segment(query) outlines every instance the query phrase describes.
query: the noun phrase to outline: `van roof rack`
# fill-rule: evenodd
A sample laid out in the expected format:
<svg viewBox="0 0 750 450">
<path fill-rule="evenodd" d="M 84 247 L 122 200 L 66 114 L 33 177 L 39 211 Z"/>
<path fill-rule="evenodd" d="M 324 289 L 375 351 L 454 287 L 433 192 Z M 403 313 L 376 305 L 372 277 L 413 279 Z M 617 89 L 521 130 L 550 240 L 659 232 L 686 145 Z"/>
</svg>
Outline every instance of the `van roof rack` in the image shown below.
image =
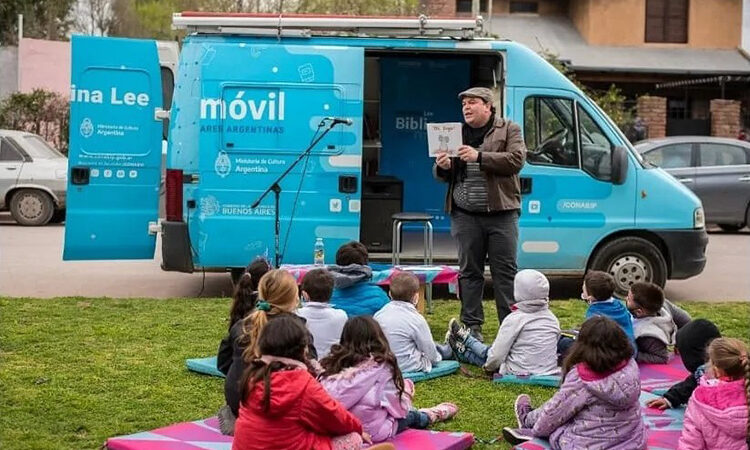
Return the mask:
<svg viewBox="0 0 750 450">
<path fill-rule="evenodd" d="M 191 32 L 219 34 L 241 34 L 245 35 L 309 37 L 314 36 L 345 36 L 428 37 L 447 37 L 463 39 L 471 39 L 482 35 L 483 20 L 480 15 L 475 19 L 430 18 L 424 15 L 413 17 L 359 16 L 286 14 L 226 13 L 192 12 L 173 13 L 173 29 L 185 29 Z"/>
</svg>

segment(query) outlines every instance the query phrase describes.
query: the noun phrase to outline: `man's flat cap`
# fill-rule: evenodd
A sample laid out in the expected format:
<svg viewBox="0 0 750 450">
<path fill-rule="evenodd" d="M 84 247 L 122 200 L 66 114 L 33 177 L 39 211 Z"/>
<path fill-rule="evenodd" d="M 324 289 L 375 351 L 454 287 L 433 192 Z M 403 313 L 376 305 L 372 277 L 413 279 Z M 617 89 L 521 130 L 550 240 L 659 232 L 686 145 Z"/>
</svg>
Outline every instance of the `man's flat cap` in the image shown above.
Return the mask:
<svg viewBox="0 0 750 450">
<path fill-rule="evenodd" d="M 474 97 L 482 99 L 486 103 L 493 103 L 493 92 L 489 88 L 481 87 L 473 87 L 458 94 L 458 98 L 462 99 L 465 97 Z"/>
</svg>

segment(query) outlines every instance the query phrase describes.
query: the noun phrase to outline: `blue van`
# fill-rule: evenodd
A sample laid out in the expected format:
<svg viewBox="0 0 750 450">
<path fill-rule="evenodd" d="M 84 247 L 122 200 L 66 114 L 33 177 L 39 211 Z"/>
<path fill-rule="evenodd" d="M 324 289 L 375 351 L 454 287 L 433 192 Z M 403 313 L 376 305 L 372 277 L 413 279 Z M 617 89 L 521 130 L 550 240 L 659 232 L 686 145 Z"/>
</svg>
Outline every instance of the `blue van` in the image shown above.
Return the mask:
<svg viewBox="0 0 750 450">
<path fill-rule="evenodd" d="M 384 18 L 286 17 L 184 13 L 174 16 L 174 26 L 190 31 L 183 42 L 174 83 L 165 82 L 155 41 L 73 36 L 68 203 L 64 259 L 153 259 L 157 234 L 161 234 L 163 270 L 175 271 L 217 270 L 237 273 L 258 254 L 290 264 L 312 263 L 315 240 L 322 237 L 329 254 L 348 240 L 363 240 L 376 256 L 390 258 L 391 213 L 401 211 L 432 213 L 437 239 L 449 241 L 449 220 L 442 208 L 446 186 L 433 179 L 426 141 L 425 123 L 462 121 L 457 93 L 471 86 L 488 86 L 496 92 L 498 112 L 521 125 L 529 154 L 521 174 L 523 194 L 518 252 L 519 267 L 539 269 L 551 276 L 580 276 L 590 267 L 614 274 L 620 294 L 637 280 L 650 280 L 663 286 L 667 279 L 685 279 L 703 271 L 707 241 L 701 204 L 695 195 L 662 170 L 646 164 L 602 110 L 543 58 L 516 42 L 479 37 L 482 21 Z M 166 219 L 157 221 L 164 119 L 169 121 L 166 162 Z M 437 260 L 455 262 L 455 248 Z"/>
</svg>

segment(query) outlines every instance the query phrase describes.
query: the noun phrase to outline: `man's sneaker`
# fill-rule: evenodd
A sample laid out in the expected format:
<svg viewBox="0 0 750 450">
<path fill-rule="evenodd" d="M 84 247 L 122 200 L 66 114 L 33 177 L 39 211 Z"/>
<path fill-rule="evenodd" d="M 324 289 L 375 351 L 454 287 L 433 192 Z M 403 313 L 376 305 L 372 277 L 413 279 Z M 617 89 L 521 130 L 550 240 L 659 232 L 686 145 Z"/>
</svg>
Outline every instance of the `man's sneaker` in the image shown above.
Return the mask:
<svg viewBox="0 0 750 450">
<path fill-rule="evenodd" d="M 482 329 L 481 325 L 472 325 L 470 328 L 470 332 L 471 336 L 481 342 L 485 342 L 482 334 Z"/>
<path fill-rule="evenodd" d="M 519 445 L 529 441 L 533 439 L 528 429 L 515 429 L 508 427 L 504 427 L 502 430 L 502 434 L 505 441 L 512 445 Z"/>
<path fill-rule="evenodd" d="M 529 396 L 525 394 L 522 394 L 517 397 L 515 401 L 514 406 L 515 415 L 519 429 L 524 427 L 524 421 L 528 413 L 532 411 L 531 400 Z"/>
</svg>

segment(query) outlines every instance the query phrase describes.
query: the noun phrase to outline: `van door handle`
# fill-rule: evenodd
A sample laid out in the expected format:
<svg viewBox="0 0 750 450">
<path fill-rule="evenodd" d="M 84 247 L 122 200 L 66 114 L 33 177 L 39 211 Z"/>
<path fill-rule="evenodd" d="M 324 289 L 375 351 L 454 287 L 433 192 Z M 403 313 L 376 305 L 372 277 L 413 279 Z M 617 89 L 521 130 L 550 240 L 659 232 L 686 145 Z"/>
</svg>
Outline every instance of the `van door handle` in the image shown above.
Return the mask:
<svg viewBox="0 0 750 450">
<path fill-rule="evenodd" d="M 17 167 L 6 167 L 6 170 L 10 170 L 9 171 L 13 170 L 17 170 Z"/>
<path fill-rule="evenodd" d="M 687 184 L 692 183 L 695 181 L 691 178 L 678 178 L 678 180 L 684 184 Z"/>
<path fill-rule="evenodd" d="M 530 194 L 532 191 L 532 178 L 526 177 L 520 177 L 520 182 L 521 194 Z"/>
<path fill-rule="evenodd" d="M 89 185 L 90 170 L 88 167 L 71 167 L 71 184 L 76 185 Z"/>
<path fill-rule="evenodd" d="M 750 182 L 750 175 L 746 175 L 741 177 L 740 178 L 739 176 L 738 181 L 743 182 Z"/>
</svg>

